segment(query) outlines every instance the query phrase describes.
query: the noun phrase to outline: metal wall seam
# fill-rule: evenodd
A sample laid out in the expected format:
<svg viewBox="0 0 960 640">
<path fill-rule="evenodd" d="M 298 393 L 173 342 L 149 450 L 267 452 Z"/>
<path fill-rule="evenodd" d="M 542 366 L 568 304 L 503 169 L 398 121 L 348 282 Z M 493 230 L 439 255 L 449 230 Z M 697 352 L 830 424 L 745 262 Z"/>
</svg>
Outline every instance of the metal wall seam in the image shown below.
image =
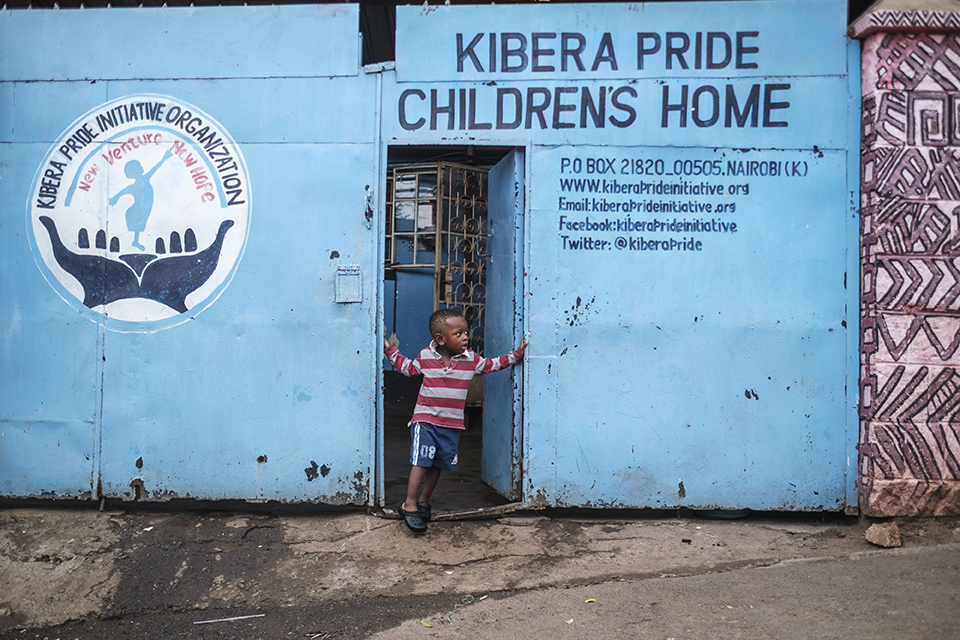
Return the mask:
<svg viewBox="0 0 960 640">
<path fill-rule="evenodd" d="M 847 353 L 845 431 L 846 466 L 845 481 L 845 510 L 850 516 L 859 512 L 857 487 L 858 465 L 860 365 L 860 244 L 859 232 L 860 182 L 861 83 L 860 68 L 861 60 L 860 41 L 851 39 L 848 43 L 848 63 L 847 68 L 848 104 L 847 183 L 849 191 L 846 231 L 847 238 L 845 291 L 846 297 L 846 349 Z"/>
<path fill-rule="evenodd" d="M 384 382 L 381 348 L 383 342 L 384 314 L 384 298 L 383 285 L 384 281 L 385 205 L 385 175 L 384 170 L 385 164 L 386 146 L 382 139 L 382 124 L 381 120 L 383 91 L 383 67 L 376 67 L 377 80 L 375 110 L 375 165 L 374 170 L 375 184 L 371 185 L 375 219 L 372 226 L 376 233 L 375 244 L 377 248 L 375 297 L 376 333 L 373 357 L 369 360 L 375 382 L 375 424 L 372 437 L 374 468 L 370 478 L 371 488 L 368 498 L 368 507 L 384 506 L 385 498 L 384 447 L 384 426 L 383 388 Z"/>
</svg>

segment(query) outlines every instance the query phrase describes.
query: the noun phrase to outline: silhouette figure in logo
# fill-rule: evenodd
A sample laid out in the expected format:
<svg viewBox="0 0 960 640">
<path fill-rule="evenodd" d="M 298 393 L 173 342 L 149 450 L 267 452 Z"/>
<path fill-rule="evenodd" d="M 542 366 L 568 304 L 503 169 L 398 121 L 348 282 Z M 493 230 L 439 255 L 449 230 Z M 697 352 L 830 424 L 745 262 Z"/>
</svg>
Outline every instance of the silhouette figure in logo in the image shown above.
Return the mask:
<svg viewBox="0 0 960 640">
<path fill-rule="evenodd" d="M 62 242 L 53 219 L 42 215 L 39 220 L 47 230 L 56 261 L 64 270 L 76 278 L 84 290 L 83 304 L 90 308 L 129 298 L 145 298 L 161 303 L 181 313 L 188 311 L 185 301 L 186 297 L 206 282 L 215 271 L 227 231 L 234 225 L 234 220 L 221 221 L 216 237 L 208 247 L 193 254 L 184 254 L 161 258 L 150 254 L 133 254 L 119 255 L 119 261 L 98 255 L 71 252 Z M 173 232 L 171 236 L 171 253 L 178 254 L 182 252 L 179 233 Z M 77 244 L 84 249 L 89 247 L 87 229 L 81 229 Z M 188 250 L 196 250 L 195 233 L 189 228 L 186 233 Z M 98 249 L 106 249 L 106 233 L 99 231 L 96 242 Z M 120 253 L 119 239 L 115 237 L 110 240 L 110 253 Z M 162 243 L 158 242 L 158 253 L 165 253 Z"/>
<path fill-rule="evenodd" d="M 144 173 L 141 163 L 136 160 L 129 160 L 124 167 L 124 172 L 127 177 L 135 181 L 110 198 L 108 202 L 111 206 L 116 205 L 120 198 L 125 195 L 133 196 L 133 202 L 126 211 L 125 216 L 127 228 L 134 233 L 133 246 L 141 251 L 146 249 L 139 241 L 140 232 L 144 231 L 153 206 L 154 198 L 154 191 L 150 181 L 152 177 L 164 162 L 174 154 L 168 149 L 160 161 L 148 172 Z"/>
</svg>

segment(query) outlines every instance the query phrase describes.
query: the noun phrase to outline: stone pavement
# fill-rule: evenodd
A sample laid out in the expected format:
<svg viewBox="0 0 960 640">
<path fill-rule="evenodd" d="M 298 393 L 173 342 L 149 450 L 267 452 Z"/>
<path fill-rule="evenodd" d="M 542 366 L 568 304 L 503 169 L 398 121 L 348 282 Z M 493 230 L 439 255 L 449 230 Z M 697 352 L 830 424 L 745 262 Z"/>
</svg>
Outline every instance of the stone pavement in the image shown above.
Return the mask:
<svg viewBox="0 0 960 640">
<path fill-rule="evenodd" d="M 720 520 L 662 512 L 521 512 L 490 519 L 434 522 L 426 535 L 412 536 L 400 522 L 354 510 L 274 513 L 252 507 L 244 511 L 156 510 L 125 504 L 106 509 L 10 506 L 0 509 L 0 638 L 46 637 L 30 631 L 82 620 L 69 637 L 134 637 L 92 632 L 98 622 L 129 623 L 173 615 L 184 630 L 169 637 L 281 638 L 269 619 L 289 621 L 281 637 L 309 637 L 326 611 L 360 611 L 366 606 L 404 602 L 404 608 L 381 611 L 375 625 L 332 628 L 313 637 L 414 637 L 514 637 L 639 637 L 711 637 L 769 637 L 748 632 L 769 630 L 789 598 L 805 598 L 803 608 L 788 610 L 798 632 L 809 631 L 828 614 L 840 623 L 867 624 L 888 632 L 899 613 L 879 614 L 863 602 L 908 598 L 911 613 L 919 607 L 930 614 L 912 627 L 933 630 L 944 624 L 960 625 L 960 518 L 899 520 L 903 548 L 882 550 L 863 539 L 870 521 L 833 514 L 752 514 L 743 520 Z M 194 622 L 244 616 L 259 616 L 210 626 L 218 635 L 200 635 Z M 693 624 L 697 611 L 702 623 L 718 622 L 716 634 L 702 635 Z M 294 611 L 310 612 L 314 619 L 309 623 L 291 619 Z M 941 633 L 898 637 L 950 637 Z M 780 637 L 842 637 L 800 634 Z M 884 611 L 907 611 L 891 604 Z M 883 637 L 873 634 L 844 637 Z"/>
</svg>

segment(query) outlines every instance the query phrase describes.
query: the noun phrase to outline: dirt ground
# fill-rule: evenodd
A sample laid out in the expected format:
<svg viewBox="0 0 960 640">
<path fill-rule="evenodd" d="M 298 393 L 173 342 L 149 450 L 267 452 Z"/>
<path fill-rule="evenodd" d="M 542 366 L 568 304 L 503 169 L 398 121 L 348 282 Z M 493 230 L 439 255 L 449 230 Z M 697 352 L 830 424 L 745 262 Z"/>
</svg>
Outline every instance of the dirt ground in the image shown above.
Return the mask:
<svg viewBox="0 0 960 640">
<path fill-rule="evenodd" d="M 327 509 L 310 506 L 196 503 L 186 500 L 154 505 L 108 501 L 101 512 L 95 503 L 12 502 L 0 505 L 0 640 L 229 638 L 234 639 L 417 637 L 474 638 L 584 637 L 767 638 L 777 615 L 793 620 L 795 637 L 858 637 L 848 633 L 886 615 L 870 607 L 893 611 L 900 580 L 911 585 L 911 621 L 878 627 L 900 632 L 896 639 L 946 636 L 915 635 L 953 624 L 960 606 L 960 518 L 897 519 L 904 547 L 884 550 L 865 541 L 864 532 L 874 521 L 832 513 L 752 513 L 741 519 L 718 519 L 689 511 L 526 511 L 473 520 L 436 521 L 425 536 L 413 536 L 399 521 L 368 514 L 366 509 Z M 506 501 L 480 482 L 480 430 L 476 421 L 462 438 L 461 472 L 447 476 L 434 501 L 435 513 L 501 505 Z M 387 388 L 386 479 L 387 506 L 402 499 L 409 468 L 407 458 L 411 385 Z M 749 607 L 754 598 L 764 601 L 763 618 L 743 618 L 748 626 L 730 627 L 725 606 Z M 859 613 L 847 617 L 846 635 L 832 635 L 815 623 L 846 608 Z M 792 593 L 797 599 L 793 609 L 775 594 L 767 599 L 764 589 Z M 936 610 L 926 618 L 915 613 L 917 600 Z M 705 625 L 687 635 L 680 620 Z M 583 609 L 584 600 L 602 600 L 604 606 Z M 820 583 L 844 585 L 844 591 L 820 589 Z M 736 604 L 718 604 L 728 594 L 736 594 Z"/>
<path fill-rule="evenodd" d="M 93 508 L 9 506 L 0 510 L 0 638 L 40 639 L 201 638 L 366 638 L 404 623 L 454 610 L 469 598 L 492 602 L 607 583 L 627 588 L 652 581 L 741 572 L 800 560 L 821 559 L 838 562 L 855 554 L 886 552 L 864 540 L 867 521 L 835 514 L 754 514 L 737 521 L 706 519 L 691 513 L 637 512 L 524 512 L 487 520 L 435 522 L 426 536 L 413 537 L 399 521 L 377 518 L 357 509 L 311 513 L 156 509 L 115 504 L 102 513 Z M 951 549 L 960 554 L 960 518 L 899 520 L 904 550 Z M 240 620 L 196 624 L 228 617 Z"/>
</svg>

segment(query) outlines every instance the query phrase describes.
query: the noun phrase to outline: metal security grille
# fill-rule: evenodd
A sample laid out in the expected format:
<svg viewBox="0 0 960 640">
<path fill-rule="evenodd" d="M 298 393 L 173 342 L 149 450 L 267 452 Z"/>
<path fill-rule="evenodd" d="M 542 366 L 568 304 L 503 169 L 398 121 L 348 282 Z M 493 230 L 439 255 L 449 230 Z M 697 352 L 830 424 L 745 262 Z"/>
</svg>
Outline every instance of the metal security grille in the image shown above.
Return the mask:
<svg viewBox="0 0 960 640">
<path fill-rule="evenodd" d="M 388 178 L 386 240 L 385 258 L 387 271 L 433 268 L 434 272 L 434 310 L 442 308 L 459 308 L 469 324 L 471 349 L 483 353 L 483 340 L 488 223 L 487 206 L 488 170 L 446 162 L 395 167 Z"/>
<path fill-rule="evenodd" d="M 385 260 L 387 269 L 434 268 L 436 261 L 435 251 L 437 240 L 436 211 L 438 174 L 436 164 L 418 165 L 393 169 L 390 176 L 387 202 L 388 212 L 386 229 L 387 237 Z"/>
<path fill-rule="evenodd" d="M 470 329 L 471 349 L 483 354 L 486 292 L 485 286 L 488 231 L 487 198 L 488 176 L 486 170 L 449 163 L 440 163 L 438 167 L 441 218 L 437 236 L 437 244 L 439 248 L 435 280 L 435 308 L 457 307 L 461 310 Z"/>
</svg>

